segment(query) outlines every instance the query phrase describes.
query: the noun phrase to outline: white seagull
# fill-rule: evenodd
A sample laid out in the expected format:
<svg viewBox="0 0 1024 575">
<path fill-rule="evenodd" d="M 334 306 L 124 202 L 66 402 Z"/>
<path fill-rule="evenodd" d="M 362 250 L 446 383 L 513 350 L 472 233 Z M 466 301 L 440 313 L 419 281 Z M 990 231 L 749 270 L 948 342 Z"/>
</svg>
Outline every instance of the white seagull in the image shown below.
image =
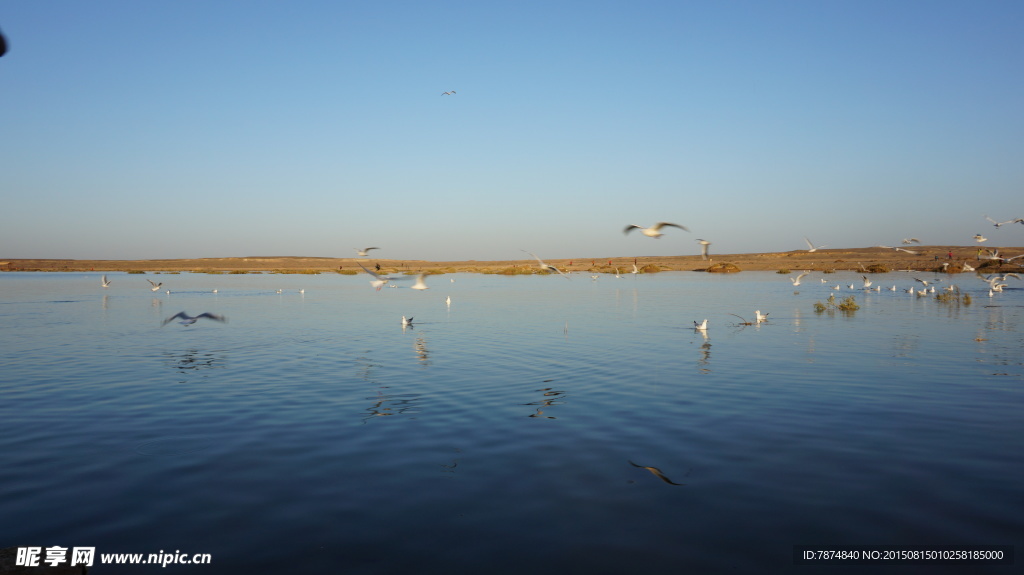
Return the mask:
<svg viewBox="0 0 1024 575">
<path fill-rule="evenodd" d="M 805 235 L 805 242 L 807 243 L 808 247 L 808 252 L 811 253 L 815 252 L 816 250 L 821 249 L 827 247 L 827 245 L 814 246 L 810 240 Z"/>
<path fill-rule="evenodd" d="M 379 247 L 370 247 L 362 249 L 352 248 L 357 252 L 359 256 L 367 256 L 369 251 L 371 250 L 380 249 Z"/>
<path fill-rule="evenodd" d="M 416 280 L 412 288 L 418 290 L 425 290 L 429 288 L 425 283 L 424 279 L 426 275 L 425 273 L 421 273 L 416 276 Z"/>
<path fill-rule="evenodd" d="M 888 249 L 892 249 L 896 251 L 902 251 L 916 256 L 919 252 L 899 247 L 888 246 L 884 245 L 877 245 L 876 247 Z M 904 239 L 904 243 L 908 243 L 905 241 Z"/>
<path fill-rule="evenodd" d="M 696 241 L 701 244 L 701 255 L 703 260 L 708 260 L 708 246 L 711 245 L 711 242 L 701 239 L 697 239 Z"/>
<path fill-rule="evenodd" d="M 904 238 L 901 243 L 905 244 L 920 243 L 920 240 L 916 238 Z"/>
<path fill-rule="evenodd" d="M 540 269 L 550 272 L 554 272 L 558 273 L 562 275 L 568 279 L 572 279 L 568 275 L 563 272 L 556 267 L 548 264 L 541 260 L 537 255 L 532 253 L 525 250 L 521 250 L 538 260 Z"/>
<path fill-rule="evenodd" d="M 766 322 L 767 320 L 768 313 L 763 314 L 758 310 L 755 311 L 755 315 L 756 321 L 757 323 Z"/>
<path fill-rule="evenodd" d="M 987 241 L 987 238 L 983 236 L 980 234 L 976 234 L 973 238 L 976 242 L 981 243 Z"/>
<path fill-rule="evenodd" d="M 789 277 L 790 281 L 792 282 L 794 286 L 796 286 L 800 285 L 801 279 L 806 276 L 811 272 L 807 271 L 804 271 L 804 272 L 800 274 L 795 278 Z"/>
<path fill-rule="evenodd" d="M 700 331 L 706 331 L 707 329 L 707 321 L 706 317 L 703 321 L 704 322 L 699 323 L 696 321 L 694 321 L 694 329 Z"/>
<path fill-rule="evenodd" d="M 111 282 L 109 281 L 108 280 L 106 275 L 102 275 L 102 287 L 107 288 L 110 286 Z"/>
<path fill-rule="evenodd" d="M 412 325 L 413 321 L 413 317 L 407 318 L 403 315 L 402 318 L 402 327 L 404 328 Z"/>
<path fill-rule="evenodd" d="M 1024 223 L 1024 219 L 1020 218 L 1015 219 L 1002 222 L 998 222 L 986 215 L 985 218 L 994 225 L 994 227 L 998 228 L 1003 225 L 1007 224 L 1018 223 Z"/>
<path fill-rule="evenodd" d="M 632 266 L 633 269 L 631 270 L 633 271 L 629 272 L 635 275 L 640 273 L 640 271 L 635 263 L 633 263 Z"/>
<path fill-rule="evenodd" d="M 643 235 L 654 238 L 658 238 L 664 234 L 659 230 L 663 227 L 669 226 L 678 228 L 688 232 L 691 231 L 684 226 L 668 222 L 659 222 L 648 228 L 637 225 L 629 225 L 624 229 L 624 233 L 627 234 L 634 229 L 639 229 Z"/>
<path fill-rule="evenodd" d="M 161 326 L 163 326 L 172 321 L 179 318 L 183 321 L 178 322 L 186 326 L 194 324 L 198 319 L 205 318 L 221 322 L 226 322 L 227 318 L 222 315 L 218 315 L 206 312 L 195 316 L 189 316 L 186 312 L 182 311 L 164 320 Z"/>
<path fill-rule="evenodd" d="M 151 291 L 158 291 L 161 286 L 162 286 L 162 282 L 158 283 L 156 283 L 151 280 L 146 279 L 151 285 L 152 286 Z"/>
<path fill-rule="evenodd" d="M 399 281 L 411 279 L 410 277 L 395 278 L 385 275 L 374 273 L 360 264 L 357 264 L 367 273 L 375 278 L 369 282 L 378 292 L 385 285 L 387 285 L 389 281 Z"/>
<path fill-rule="evenodd" d="M 869 288 L 872 284 L 873 282 L 866 276 L 862 276 L 863 280 L 863 287 L 865 288 Z"/>
</svg>

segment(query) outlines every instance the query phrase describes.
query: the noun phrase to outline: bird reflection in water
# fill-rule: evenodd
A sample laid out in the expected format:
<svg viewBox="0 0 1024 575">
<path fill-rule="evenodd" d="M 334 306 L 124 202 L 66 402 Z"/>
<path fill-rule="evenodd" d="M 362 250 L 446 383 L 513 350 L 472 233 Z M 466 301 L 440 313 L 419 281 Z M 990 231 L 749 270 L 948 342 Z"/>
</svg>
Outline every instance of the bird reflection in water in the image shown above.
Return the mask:
<svg viewBox="0 0 1024 575">
<path fill-rule="evenodd" d="M 671 485 L 680 486 L 686 485 L 687 484 L 676 483 L 671 480 L 659 469 L 655 467 L 638 465 L 630 460 L 626 460 L 633 466 L 639 468 L 645 469 L 649 471 L 657 477 L 663 481 Z"/>
<path fill-rule="evenodd" d="M 413 347 L 416 354 L 417 358 L 421 363 L 423 367 L 430 365 L 429 356 L 425 341 L 422 337 L 417 337 L 414 342 Z"/>
<path fill-rule="evenodd" d="M 701 365 L 700 371 L 703 373 L 710 373 L 710 351 L 711 345 L 706 332 L 701 332 L 704 341 L 700 347 L 700 357 L 697 362 L 700 367 Z"/>
<path fill-rule="evenodd" d="M 179 353 L 165 353 L 167 364 L 181 374 L 186 374 L 202 370 L 210 369 L 223 368 L 224 356 L 222 352 L 218 351 L 203 351 L 196 349 L 190 349 Z"/>
<path fill-rule="evenodd" d="M 565 392 L 548 388 L 543 388 L 535 391 L 543 392 L 543 399 L 525 404 L 524 405 L 536 406 L 536 413 L 528 415 L 528 417 L 535 418 L 557 419 L 552 416 L 544 415 L 544 408 L 564 404 Z"/>
<path fill-rule="evenodd" d="M 450 464 L 439 464 L 442 469 L 442 472 L 452 474 L 454 474 L 457 467 L 458 467 L 459 459 L 452 459 Z M 462 449 L 456 448 L 453 450 L 457 453 L 461 453 Z"/>
<path fill-rule="evenodd" d="M 377 391 L 377 397 L 366 398 L 375 401 L 372 405 L 366 409 L 366 414 L 363 418 L 363 423 L 374 418 L 404 415 L 405 416 L 414 416 L 419 413 L 420 409 L 418 403 L 419 399 L 419 395 L 415 394 L 400 394 L 390 395 Z"/>
</svg>

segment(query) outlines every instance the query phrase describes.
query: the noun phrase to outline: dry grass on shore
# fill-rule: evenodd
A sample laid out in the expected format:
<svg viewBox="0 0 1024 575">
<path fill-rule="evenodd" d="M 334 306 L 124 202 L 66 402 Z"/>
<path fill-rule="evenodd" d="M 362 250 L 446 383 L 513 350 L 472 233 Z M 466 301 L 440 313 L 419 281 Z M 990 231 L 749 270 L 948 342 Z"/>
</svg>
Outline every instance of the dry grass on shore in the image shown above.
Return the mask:
<svg viewBox="0 0 1024 575">
<path fill-rule="evenodd" d="M 812 270 L 851 270 L 871 273 L 880 271 L 906 269 L 960 272 L 965 261 L 973 267 L 994 271 L 1001 268 L 996 261 L 977 260 L 978 250 L 977 246 L 925 246 L 914 248 L 920 253 L 913 255 L 882 248 L 825 249 L 810 253 L 804 250 L 784 252 L 716 255 L 706 262 L 699 256 L 656 256 L 553 259 L 546 262 L 568 271 L 598 273 L 630 273 L 634 261 L 644 273 L 663 271 L 705 271 L 713 265 L 730 264 L 742 271 Z M 425 272 L 434 274 L 455 273 L 526 274 L 543 273 L 532 259 L 489 261 L 457 261 L 391 260 L 374 258 L 242 257 L 236 258 L 169 259 L 153 260 L 97 260 L 13 259 L 0 262 L 0 270 L 53 271 L 85 271 L 162 272 L 183 271 L 205 273 L 333 273 L 354 274 L 363 272 L 358 265 L 379 264 L 384 273 Z M 1024 253 L 1024 248 L 999 248 L 1004 258 Z M 1001 267 L 1017 269 L 1023 259 Z"/>
</svg>

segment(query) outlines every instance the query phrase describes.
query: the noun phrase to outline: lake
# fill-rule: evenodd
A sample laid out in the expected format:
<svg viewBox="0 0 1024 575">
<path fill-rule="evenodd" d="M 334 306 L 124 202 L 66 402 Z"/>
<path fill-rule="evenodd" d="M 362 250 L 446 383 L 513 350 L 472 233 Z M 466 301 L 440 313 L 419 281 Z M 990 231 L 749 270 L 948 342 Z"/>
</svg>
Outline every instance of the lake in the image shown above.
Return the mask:
<svg viewBox="0 0 1024 575">
<path fill-rule="evenodd" d="M 100 287 L 100 273 L 9 273 L 0 276 L 0 546 L 95 547 L 94 573 L 162 573 L 159 565 L 101 564 L 100 554 L 209 554 L 209 565 L 168 565 L 165 572 L 242 573 L 852 573 L 1013 573 L 1015 565 L 846 566 L 794 564 L 794 546 L 855 545 L 1022 546 L 1024 526 L 1024 283 L 1010 278 L 1008 289 L 989 297 L 988 286 L 969 274 L 942 276 L 937 293 L 921 297 L 902 291 L 919 283 L 900 271 L 868 277 L 884 291 L 865 293 L 859 273 L 811 274 L 796 288 L 782 275 L 762 271 L 727 275 L 687 272 L 565 277 L 458 274 L 428 276 L 429 290 L 370 287 L 367 275 L 109 274 L 110 288 Z M 228 322 L 160 323 L 179 312 L 223 314 Z M 854 296 L 858 311 L 814 311 L 832 295 Z M 950 282 L 974 298 L 968 303 L 935 299 Z M 707 332 L 694 331 L 692 322 L 708 318 Z M 768 312 L 768 322 L 754 324 L 754 311 Z M 165 284 L 154 293 L 145 279 Z"/>
</svg>

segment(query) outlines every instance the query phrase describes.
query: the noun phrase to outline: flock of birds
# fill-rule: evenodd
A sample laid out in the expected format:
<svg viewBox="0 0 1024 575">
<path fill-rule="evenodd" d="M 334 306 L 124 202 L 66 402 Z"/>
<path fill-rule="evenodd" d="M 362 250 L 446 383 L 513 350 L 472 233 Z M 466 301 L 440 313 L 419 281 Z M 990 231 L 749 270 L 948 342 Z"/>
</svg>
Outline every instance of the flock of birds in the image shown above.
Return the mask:
<svg viewBox="0 0 1024 575">
<path fill-rule="evenodd" d="M 417 290 L 429 289 L 425 281 L 426 274 L 393 276 L 377 272 L 358 264 L 363 271 L 372 277 L 370 284 L 379 292 L 384 286 L 399 287 L 393 283 L 416 279 L 411 288 Z M 675 228 L 690 232 L 687 227 L 676 223 L 661 221 L 648 227 L 632 224 L 625 227 L 622 232 L 627 235 L 636 230 L 646 237 L 657 239 L 664 235 L 663 228 Z M 990 297 L 1009 285 L 1005 283 L 1008 278 L 1021 279 L 1017 273 L 1007 273 L 984 276 L 976 272 L 978 278 L 988 284 Z M 206 312 L 193 317 L 182 311 L 164 320 L 162 326 L 178 318 L 183 325 L 191 325 L 202 319 L 225 322 L 224 316 Z M 542 271 L 559 274 L 567 279 L 571 279 L 569 274 L 546 262 L 532 252 L 521 250 L 534 258 Z M 912 278 L 923 285 L 922 289 L 907 288 L 905 292 L 920 295 L 935 292 L 935 286 L 930 284 L 941 280 L 927 280 Z M 979 253 L 978 258 L 1009 262 L 1024 256 L 1024 254 L 1008 258 L 1001 257 L 996 250 L 990 250 L 984 257 Z M 1000 222 L 986 215 L 985 219 L 992 223 L 995 228 L 1014 223 L 1024 224 L 1024 218 L 1017 218 Z M 710 241 L 698 237 L 702 259 L 708 260 Z M 744 321 L 744 325 L 760 324 L 767 321 L 768 314 L 755 309 L 755 322 Z M 863 276 L 863 290 L 881 292 L 881 286 L 872 287 L 873 283 L 867 276 Z M 800 286 L 803 279 L 810 274 L 809 270 L 789 279 L 794 287 Z M 705 318 L 702 322 L 694 321 L 694 331 L 706 333 L 709 321 Z M 828 246 L 816 245 L 805 235 L 808 254 Z M 360 257 L 367 257 L 370 251 L 382 249 L 374 246 L 360 249 L 353 248 Z M 917 254 L 914 250 L 897 246 L 877 245 L 876 247 Z M 916 238 L 903 238 L 902 245 L 920 244 L 920 240 Z M 164 283 L 147 280 L 154 292 L 160 290 Z M 402 328 L 412 326 L 413 318 L 402 316 Z M 102 287 L 109 288 L 112 282 L 103 274 Z M 966 262 L 962 262 L 963 271 L 976 271 Z M 980 234 L 973 236 L 978 243 L 988 240 Z M 640 274 L 640 269 L 633 263 L 632 274 Z M 945 291 L 955 291 L 957 286 L 948 286 Z M 616 268 L 615 278 L 624 278 Z M 452 95 L 456 92 L 452 90 L 441 95 Z M 451 301 L 450 295 L 445 301 L 450 307 Z M 841 286 L 837 284 L 831 289 L 840 290 Z M 854 284 L 850 284 L 848 289 L 856 289 Z M 889 290 L 897 291 L 894 284 Z M 591 275 L 592 280 L 600 276 Z M 821 283 L 828 283 L 823 277 Z"/>
<path fill-rule="evenodd" d="M 1020 280 L 1019 273 L 1007 272 L 1000 274 L 983 275 L 976 272 L 976 277 L 989 286 L 989 296 L 993 297 L 995 293 L 1003 291 L 1010 284 L 1004 283 L 1010 278 Z M 915 287 L 905 288 L 904 292 L 921 296 L 937 292 L 934 284 L 944 281 L 940 278 L 929 280 L 913 277 L 911 278 L 922 285 L 922 289 L 915 289 Z M 869 292 L 881 292 L 883 287 L 874 284 L 872 280 L 866 276 L 862 276 L 863 285 L 858 289 Z M 794 286 L 799 286 L 802 279 L 812 272 L 805 271 L 796 277 L 788 278 Z M 943 289 L 948 292 L 956 292 L 959 288 L 955 285 L 949 285 Z M 829 289 L 837 291 L 842 289 L 841 284 L 836 284 Z M 848 284 L 848 290 L 858 290 L 856 284 Z M 894 283 L 887 291 L 897 292 L 897 287 Z M 821 284 L 829 283 L 827 279 L 821 278 Z M 908 272 L 913 272 L 916 270 L 898 270 Z M 975 271 L 973 267 L 966 271 Z"/>
</svg>

